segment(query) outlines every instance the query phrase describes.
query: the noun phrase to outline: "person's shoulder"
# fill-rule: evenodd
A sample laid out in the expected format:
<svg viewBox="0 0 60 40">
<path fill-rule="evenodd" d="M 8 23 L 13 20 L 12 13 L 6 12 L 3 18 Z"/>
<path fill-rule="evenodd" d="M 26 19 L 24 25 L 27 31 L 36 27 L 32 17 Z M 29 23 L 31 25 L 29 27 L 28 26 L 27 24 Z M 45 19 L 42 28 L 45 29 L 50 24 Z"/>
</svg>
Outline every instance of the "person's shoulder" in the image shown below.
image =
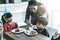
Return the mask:
<svg viewBox="0 0 60 40">
<path fill-rule="evenodd" d="M 45 27 L 44 30 L 47 30 Z"/>
<path fill-rule="evenodd" d="M 11 22 L 12 24 L 16 24 L 16 22 Z"/>
<path fill-rule="evenodd" d="M 3 24 L 3 28 L 4 27 L 6 26 L 7 28 L 8 24 L 7 22 Z"/>
<path fill-rule="evenodd" d="M 10 23 L 13 25 L 17 25 L 17 23 L 15 22 Z"/>
<path fill-rule="evenodd" d="M 45 8 L 45 5 L 44 4 L 40 4 L 39 6 L 38 4 L 38 7 Z"/>
<path fill-rule="evenodd" d="M 45 30 L 43 31 L 48 32 L 46 28 L 43 29 Z"/>
</svg>

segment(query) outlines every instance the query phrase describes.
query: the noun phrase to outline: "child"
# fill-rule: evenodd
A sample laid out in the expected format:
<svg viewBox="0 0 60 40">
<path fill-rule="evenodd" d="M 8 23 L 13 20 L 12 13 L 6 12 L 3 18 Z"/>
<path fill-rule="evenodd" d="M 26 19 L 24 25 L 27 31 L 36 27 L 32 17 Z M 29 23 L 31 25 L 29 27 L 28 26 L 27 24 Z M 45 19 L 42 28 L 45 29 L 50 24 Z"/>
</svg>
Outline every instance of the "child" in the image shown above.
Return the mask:
<svg viewBox="0 0 60 40">
<path fill-rule="evenodd" d="M 13 29 L 17 28 L 18 27 L 17 23 L 13 22 L 12 21 L 12 14 L 10 13 L 6 13 L 4 18 L 6 22 L 4 23 L 3 28 L 3 32 L 8 32 L 12 30 Z"/>
<path fill-rule="evenodd" d="M 41 24 L 39 23 L 38 22 L 36 26 L 38 28 L 34 30 L 38 31 L 37 32 L 46 36 L 49 37 L 49 34 L 45 27 Z"/>
</svg>

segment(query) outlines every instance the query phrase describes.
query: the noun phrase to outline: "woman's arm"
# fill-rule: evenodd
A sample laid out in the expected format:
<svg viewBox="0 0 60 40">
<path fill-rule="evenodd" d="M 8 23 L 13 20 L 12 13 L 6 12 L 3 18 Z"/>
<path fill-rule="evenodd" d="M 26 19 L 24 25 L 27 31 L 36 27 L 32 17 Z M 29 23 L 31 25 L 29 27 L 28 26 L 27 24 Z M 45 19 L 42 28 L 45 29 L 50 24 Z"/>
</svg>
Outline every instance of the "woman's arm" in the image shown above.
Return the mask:
<svg viewBox="0 0 60 40">
<path fill-rule="evenodd" d="M 25 22 L 29 21 L 30 15 L 30 11 L 28 6 L 27 8 L 25 18 Z"/>
</svg>

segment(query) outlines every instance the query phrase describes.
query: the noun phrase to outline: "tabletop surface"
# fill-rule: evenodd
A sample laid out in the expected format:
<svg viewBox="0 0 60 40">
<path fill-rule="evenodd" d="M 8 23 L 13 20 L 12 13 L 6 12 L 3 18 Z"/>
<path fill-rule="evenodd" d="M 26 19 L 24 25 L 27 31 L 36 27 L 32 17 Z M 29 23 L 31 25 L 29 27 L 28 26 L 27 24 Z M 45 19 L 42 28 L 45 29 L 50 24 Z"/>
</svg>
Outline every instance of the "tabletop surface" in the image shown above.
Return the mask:
<svg viewBox="0 0 60 40">
<path fill-rule="evenodd" d="M 0 33 L 2 34 L 2 29 L 0 29 Z"/>
<path fill-rule="evenodd" d="M 4 33 L 15 40 L 49 40 L 51 39 L 41 34 L 39 34 L 35 36 L 31 37 L 32 36 L 28 36 L 23 33 L 19 34 L 14 34 L 11 32 L 6 32 Z"/>
</svg>

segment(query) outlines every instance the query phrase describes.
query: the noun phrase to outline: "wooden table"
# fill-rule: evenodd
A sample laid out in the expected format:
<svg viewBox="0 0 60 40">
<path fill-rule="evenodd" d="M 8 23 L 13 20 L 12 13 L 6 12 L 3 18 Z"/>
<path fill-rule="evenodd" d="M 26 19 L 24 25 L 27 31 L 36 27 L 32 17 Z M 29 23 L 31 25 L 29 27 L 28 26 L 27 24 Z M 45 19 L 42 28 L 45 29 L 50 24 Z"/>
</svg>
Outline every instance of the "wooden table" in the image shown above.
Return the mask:
<svg viewBox="0 0 60 40">
<path fill-rule="evenodd" d="M 4 33 L 4 34 L 8 40 L 49 40 L 51 39 L 41 34 L 39 34 L 35 36 L 31 37 L 27 36 L 23 33 L 19 34 L 14 34 L 10 32 L 8 32 Z"/>
<path fill-rule="evenodd" d="M 2 34 L 3 33 L 1 28 L 0 30 L 0 34 Z"/>
</svg>

